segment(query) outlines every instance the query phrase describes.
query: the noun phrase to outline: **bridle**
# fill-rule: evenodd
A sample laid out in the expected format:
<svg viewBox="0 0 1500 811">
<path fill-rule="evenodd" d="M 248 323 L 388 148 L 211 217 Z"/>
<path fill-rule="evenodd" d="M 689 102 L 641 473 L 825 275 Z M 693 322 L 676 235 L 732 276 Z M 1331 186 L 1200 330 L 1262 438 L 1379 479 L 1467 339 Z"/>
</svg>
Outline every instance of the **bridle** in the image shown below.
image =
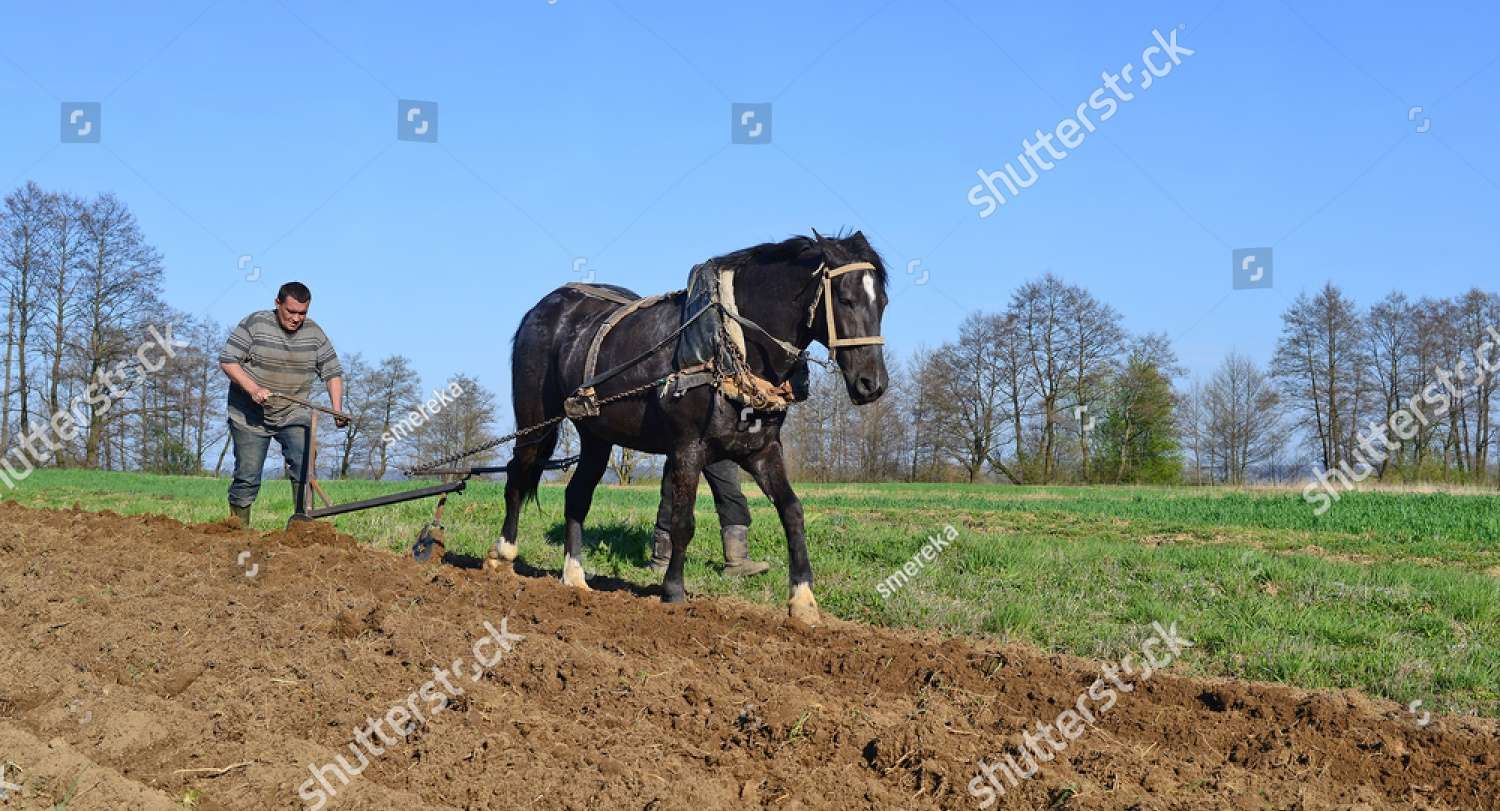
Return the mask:
<svg viewBox="0 0 1500 811">
<path fill-rule="evenodd" d="M 815 322 L 819 300 L 823 301 L 827 336 L 826 345 L 831 351 L 843 347 L 878 345 L 884 344 L 884 337 L 879 335 L 841 338 L 837 335 L 834 318 L 832 287 L 832 279 L 848 273 L 864 270 L 873 272 L 877 269 L 872 263 L 862 261 L 849 263 L 830 269 L 823 262 L 814 273 L 813 281 L 821 280 L 821 284 L 809 308 L 807 325 L 810 329 Z"/>
</svg>

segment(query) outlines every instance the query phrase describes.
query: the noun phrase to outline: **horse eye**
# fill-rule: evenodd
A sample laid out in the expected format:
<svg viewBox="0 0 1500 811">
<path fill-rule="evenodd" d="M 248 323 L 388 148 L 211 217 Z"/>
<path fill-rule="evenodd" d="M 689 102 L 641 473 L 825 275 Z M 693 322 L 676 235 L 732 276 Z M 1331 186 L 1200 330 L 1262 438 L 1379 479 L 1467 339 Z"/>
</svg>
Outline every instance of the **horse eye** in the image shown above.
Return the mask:
<svg viewBox="0 0 1500 811">
<path fill-rule="evenodd" d="M 841 296 L 837 298 L 841 306 L 853 308 L 854 304 L 853 300 L 846 297 Z"/>
</svg>

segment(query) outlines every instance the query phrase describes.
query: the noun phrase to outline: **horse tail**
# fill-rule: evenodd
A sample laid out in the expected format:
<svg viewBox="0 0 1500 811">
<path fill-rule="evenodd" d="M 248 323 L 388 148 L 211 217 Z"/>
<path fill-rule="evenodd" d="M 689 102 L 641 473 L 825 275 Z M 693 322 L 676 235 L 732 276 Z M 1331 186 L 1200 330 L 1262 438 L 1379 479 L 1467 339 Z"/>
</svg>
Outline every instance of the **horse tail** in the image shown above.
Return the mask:
<svg viewBox="0 0 1500 811">
<path fill-rule="evenodd" d="M 559 372 L 554 361 L 556 354 L 550 344 L 551 331 L 535 317 L 540 306 L 526 313 L 512 338 L 511 357 L 512 403 L 516 428 L 521 429 L 541 423 L 561 413 L 563 398 L 559 381 Z M 513 456 L 507 467 L 507 482 L 520 491 L 522 504 L 528 500 L 539 504 L 538 490 L 548 462 L 559 438 L 560 424 L 553 424 L 538 432 L 517 439 Z"/>
</svg>

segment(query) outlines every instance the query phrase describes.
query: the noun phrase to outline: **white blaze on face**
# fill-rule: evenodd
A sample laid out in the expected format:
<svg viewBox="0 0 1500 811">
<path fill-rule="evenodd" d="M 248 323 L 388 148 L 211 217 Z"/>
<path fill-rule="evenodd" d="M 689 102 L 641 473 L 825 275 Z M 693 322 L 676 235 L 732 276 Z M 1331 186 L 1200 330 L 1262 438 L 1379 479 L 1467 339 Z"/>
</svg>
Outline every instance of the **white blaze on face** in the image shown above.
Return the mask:
<svg viewBox="0 0 1500 811">
<path fill-rule="evenodd" d="M 863 287 L 873 305 L 876 301 L 876 290 L 874 274 L 867 271 L 863 276 Z"/>
</svg>

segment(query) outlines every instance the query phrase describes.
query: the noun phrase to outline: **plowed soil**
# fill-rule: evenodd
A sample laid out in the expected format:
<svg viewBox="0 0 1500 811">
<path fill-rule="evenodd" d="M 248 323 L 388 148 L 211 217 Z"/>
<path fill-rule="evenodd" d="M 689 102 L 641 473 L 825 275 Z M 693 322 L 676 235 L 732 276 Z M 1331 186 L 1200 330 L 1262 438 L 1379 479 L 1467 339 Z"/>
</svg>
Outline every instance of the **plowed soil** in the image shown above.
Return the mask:
<svg viewBox="0 0 1500 811">
<path fill-rule="evenodd" d="M 650 595 L 596 577 L 592 594 L 565 589 L 551 573 L 526 569 L 486 575 L 467 560 L 425 565 L 359 545 L 324 525 L 287 533 L 258 534 L 152 517 L 27 509 L 0 502 L 0 754 L 12 784 L 8 807 L 87 809 L 290 809 L 314 806 L 299 795 L 314 768 L 350 754 L 355 728 L 407 701 L 441 667 L 471 660 L 488 623 L 522 636 L 498 661 L 453 680 L 461 691 L 345 784 L 331 778 L 332 808 L 868 809 L 981 807 L 967 788 L 984 760 L 1013 747 L 1020 729 L 1054 718 L 1099 676 L 1100 663 L 977 640 L 939 638 L 835 621 L 814 629 L 792 626 L 779 610 L 703 598 L 666 608 Z M 1436 716 L 1423 726 L 1404 707 L 1349 692 L 1312 693 L 1275 685 L 1185 678 L 1167 670 L 1142 683 L 1031 779 L 1009 788 L 993 807 L 1023 809 L 1500 809 L 1500 731 L 1493 720 Z"/>
</svg>

